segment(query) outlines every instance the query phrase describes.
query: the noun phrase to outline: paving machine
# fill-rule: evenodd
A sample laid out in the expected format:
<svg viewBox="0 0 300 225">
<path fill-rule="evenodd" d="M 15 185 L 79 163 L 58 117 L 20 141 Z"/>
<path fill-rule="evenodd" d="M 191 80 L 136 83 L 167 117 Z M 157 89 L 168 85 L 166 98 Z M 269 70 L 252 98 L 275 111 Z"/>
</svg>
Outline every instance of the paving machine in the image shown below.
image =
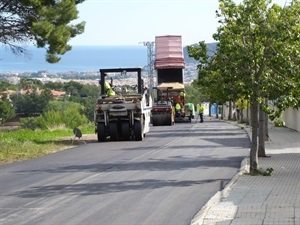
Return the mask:
<svg viewBox="0 0 300 225">
<path fill-rule="evenodd" d="M 152 109 L 152 122 L 153 126 L 172 125 L 176 122 L 191 122 L 191 119 L 194 118 L 194 111 L 191 111 L 190 103 L 186 103 L 183 78 L 183 70 L 185 66 L 183 55 L 182 41 L 181 36 L 175 35 L 167 35 L 165 36 L 155 36 L 155 62 L 154 67 L 157 73 L 157 87 L 155 88 L 157 91 L 157 101 L 154 102 Z M 176 110 L 175 105 L 180 103 L 180 110 Z"/>
</svg>

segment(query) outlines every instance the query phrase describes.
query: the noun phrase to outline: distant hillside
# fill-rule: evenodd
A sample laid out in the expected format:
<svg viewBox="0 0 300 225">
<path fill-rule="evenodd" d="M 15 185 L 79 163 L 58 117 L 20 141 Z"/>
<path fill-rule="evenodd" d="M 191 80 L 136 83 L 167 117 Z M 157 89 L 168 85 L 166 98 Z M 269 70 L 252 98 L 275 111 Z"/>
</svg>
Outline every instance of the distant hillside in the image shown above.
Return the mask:
<svg viewBox="0 0 300 225">
<path fill-rule="evenodd" d="M 210 56 L 214 54 L 215 51 L 216 53 L 217 43 L 218 42 L 213 42 L 215 43 L 207 43 L 208 55 Z M 187 46 L 183 47 L 183 51 L 184 57 L 186 63 L 197 63 L 199 62 L 194 59 L 188 56 L 187 47 L 185 47 Z M 192 46 L 199 45 L 197 44 L 193 44 Z"/>
</svg>

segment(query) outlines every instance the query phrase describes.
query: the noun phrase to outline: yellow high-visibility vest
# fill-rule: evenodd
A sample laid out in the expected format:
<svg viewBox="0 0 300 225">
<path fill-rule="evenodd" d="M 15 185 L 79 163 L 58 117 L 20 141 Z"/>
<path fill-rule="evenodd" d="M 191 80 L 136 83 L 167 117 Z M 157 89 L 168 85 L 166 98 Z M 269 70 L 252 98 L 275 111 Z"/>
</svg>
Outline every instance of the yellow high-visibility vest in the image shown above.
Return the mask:
<svg viewBox="0 0 300 225">
<path fill-rule="evenodd" d="M 104 82 L 104 87 L 106 90 L 111 89 L 111 87 L 109 83 L 108 82 Z"/>
<path fill-rule="evenodd" d="M 104 86 L 105 90 L 107 96 L 114 96 L 115 94 L 115 93 L 112 89 L 110 84 L 108 82 L 104 82 Z"/>
<path fill-rule="evenodd" d="M 199 108 L 199 113 L 203 114 L 204 112 L 204 106 L 200 105 Z"/>
<path fill-rule="evenodd" d="M 112 89 L 108 89 L 106 93 L 108 96 L 114 96 L 115 94 L 115 93 Z"/>
</svg>

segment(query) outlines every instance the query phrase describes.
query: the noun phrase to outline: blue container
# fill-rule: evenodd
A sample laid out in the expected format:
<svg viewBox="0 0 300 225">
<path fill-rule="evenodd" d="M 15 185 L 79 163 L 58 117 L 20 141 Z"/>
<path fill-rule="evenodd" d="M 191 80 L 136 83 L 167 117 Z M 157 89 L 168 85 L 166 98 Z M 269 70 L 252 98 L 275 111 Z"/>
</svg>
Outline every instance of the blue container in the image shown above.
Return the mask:
<svg viewBox="0 0 300 225">
<path fill-rule="evenodd" d="M 214 104 L 211 105 L 211 115 L 216 115 L 217 110 L 217 106 L 215 102 Z"/>
</svg>

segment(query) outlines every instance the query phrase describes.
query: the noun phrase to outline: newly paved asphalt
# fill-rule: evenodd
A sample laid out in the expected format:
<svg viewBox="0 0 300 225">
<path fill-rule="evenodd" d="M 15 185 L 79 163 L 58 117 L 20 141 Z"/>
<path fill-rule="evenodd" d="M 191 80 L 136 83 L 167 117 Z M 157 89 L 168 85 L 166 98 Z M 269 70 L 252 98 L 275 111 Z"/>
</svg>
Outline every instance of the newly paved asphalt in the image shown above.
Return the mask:
<svg viewBox="0 0 300 225">
<path fill-rule="evenodd" d="M 179 123 L 174 126 L 165 126 L 151 127 L 151 130 L 143 141 L 110 141 L 98 143 L 95 133 L 92 139 L 87 139 L 84 135 L 81 140 L 75 139 L 79 145 L 74 148 L 34 159 L 3 165 L 0 169 L 0 225 L 7 225 L 172 225 L 188 225 L 199 211 L 215 193 L 222 190 L 239 171 L 242 160 L 247 157 L 250 146 L 250 141 L 246 132 L 233 124 L 217 120 L 203 123 Z"/>
<path fill-rule="evenodd" d="M 266 170 L 268 168 L 273 168 L 274 170 L 271 176 L 250 176 L 245 174 L 249 169 L 249 159 L 245 159 L 242 164 L 240 173 L 236 175 L 230 183 L 220 192 L 213 196 L 197 215 L 191 223 L 193 225 L 300 225 L 300 133 L 288 128 L 280 127 L 276 127 L 269 125 L 269 133 L 270 141 L 266 142 L 266 154 L 271 157 L 259 158 L 259 168 Z M 248 133 L 251 139 L 251 129 L 248 127 L 244 127 Z"/>
</svg>

